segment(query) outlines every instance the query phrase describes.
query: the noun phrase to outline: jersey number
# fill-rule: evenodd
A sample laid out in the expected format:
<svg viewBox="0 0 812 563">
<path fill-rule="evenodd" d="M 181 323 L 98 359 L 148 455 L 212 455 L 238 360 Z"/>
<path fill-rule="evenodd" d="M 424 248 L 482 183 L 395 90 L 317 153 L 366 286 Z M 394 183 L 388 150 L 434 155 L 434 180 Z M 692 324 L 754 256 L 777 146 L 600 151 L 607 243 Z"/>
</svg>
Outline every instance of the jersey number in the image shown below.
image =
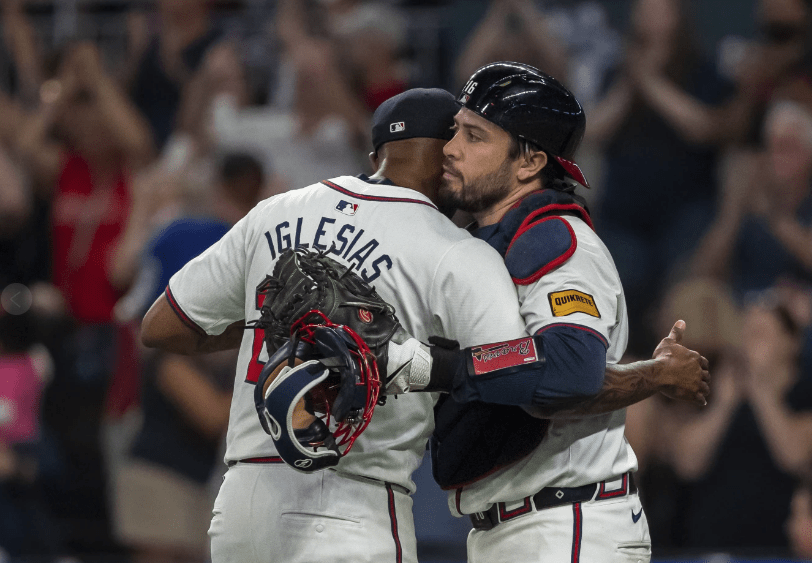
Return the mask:
<svg viewBox="0 0 812 563">
<path fill-rule="evenodd" d="M 256 327 L 253 331 L 252 356 L 249 364 L 245 381 L 248 383 L 256 385 L 265 363 L 259 359 L 260 355 L 264 348 L 264 330 Z M 256 299 L 256 305 L 257 311 L 261 310 L 263 304 L 266 296 L 265 294 L 257 294 Z"/>
</svg>

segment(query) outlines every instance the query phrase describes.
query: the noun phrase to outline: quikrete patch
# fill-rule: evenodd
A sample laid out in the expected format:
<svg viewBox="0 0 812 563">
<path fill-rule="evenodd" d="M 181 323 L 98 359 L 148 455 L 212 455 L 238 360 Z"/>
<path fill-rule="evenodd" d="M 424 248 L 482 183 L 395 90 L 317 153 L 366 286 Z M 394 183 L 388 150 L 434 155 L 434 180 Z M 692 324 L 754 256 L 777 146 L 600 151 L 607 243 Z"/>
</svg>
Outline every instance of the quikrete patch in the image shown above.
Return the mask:
<svg viewBox="0 0 812 563">
<path fill-rule="evenodd" d="M 565 290 L 563 291 L 548 293 L 548 298 L 551 306 L 552 312 L 555 317 L 567 316 L 578 312 L 587 314 L 600 319 L 600 314 L 591 295 L 575 290 Z"/>
</svg>

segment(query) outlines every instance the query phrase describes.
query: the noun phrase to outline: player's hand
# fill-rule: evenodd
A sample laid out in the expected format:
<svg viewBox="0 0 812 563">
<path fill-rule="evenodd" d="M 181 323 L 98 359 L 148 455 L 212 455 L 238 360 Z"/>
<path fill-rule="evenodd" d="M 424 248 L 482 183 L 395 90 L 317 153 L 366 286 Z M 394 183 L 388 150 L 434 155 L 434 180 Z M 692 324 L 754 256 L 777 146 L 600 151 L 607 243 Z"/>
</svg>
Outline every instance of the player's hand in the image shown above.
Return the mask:
<svg viewBox="0 0 812 563">
<path fill-rule="evenodd" d="M 695 351 L 688 349 L 680 344 L 686 327 L 685 322 L 679 319 L 675 324 L 666 338 L 662 340 L 655 350 L 653 356 L 656 361 L 661 362 L 661 377 L 663 384 L 660 392 L 671 398 L 695 403 L 701 405 L 707 405 L 707 397 L 710 392 L 710 377 L 708 360 Z"/>
<path fill-rule="evenodd" d="M 432 361 L 430 348 L 407 333 L 401 328 L 387 344 L 386 373 L 385 394 L 400 394 L 423 389 L 429 384 Z"/>
</svg>

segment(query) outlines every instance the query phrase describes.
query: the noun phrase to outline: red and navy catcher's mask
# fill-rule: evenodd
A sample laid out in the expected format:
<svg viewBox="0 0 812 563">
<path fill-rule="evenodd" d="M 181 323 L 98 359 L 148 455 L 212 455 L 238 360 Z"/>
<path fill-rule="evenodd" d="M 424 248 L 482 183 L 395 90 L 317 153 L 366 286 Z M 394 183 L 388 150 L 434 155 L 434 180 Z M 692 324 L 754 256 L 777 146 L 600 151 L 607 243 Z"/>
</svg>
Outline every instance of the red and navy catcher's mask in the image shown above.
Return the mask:
<svg viewBox="0 0 812 563">
<path fill-rule="evenodd" d="M 364 341 L 350 327 L 333 324 L 321 311 L 311 310 L 291 327 L 291 338 L 270 357 L 258 380 L 255 390 L 255 404 L 263 429 L 271 435 L 279 455 L 287 464 L 303 472 L 311 472 L 335 466 L 343 456 L 349 453 L 355 441 L 367 427 L 378 402 L 381 383 L 376 359 Z M 294 429 L 293 422 L 294 407 L 303 399 L 317 418 L 305 429 Z M 282 371 L 263 394 L 266 380 L 275 367 L 285 362 L 293 369 Z M 303 359 L 317 358 L 295 367 L 293 362 L 296 357 Z"/>
<path fill-rule="evenodd" d="M 584 136 L 586 121 L 584 110 L 573 94 L 553 77 L 529 65 L 512 62 L 495 62 L 487 65 L 477 70 L 463 88 L 458 100 L 464 108 L 471 110 L 513 135 L 536 145 L 549 155 L 563 170 L 564 174 L 588 188 L 589 184 L 573 158 Z"/>
</svg>

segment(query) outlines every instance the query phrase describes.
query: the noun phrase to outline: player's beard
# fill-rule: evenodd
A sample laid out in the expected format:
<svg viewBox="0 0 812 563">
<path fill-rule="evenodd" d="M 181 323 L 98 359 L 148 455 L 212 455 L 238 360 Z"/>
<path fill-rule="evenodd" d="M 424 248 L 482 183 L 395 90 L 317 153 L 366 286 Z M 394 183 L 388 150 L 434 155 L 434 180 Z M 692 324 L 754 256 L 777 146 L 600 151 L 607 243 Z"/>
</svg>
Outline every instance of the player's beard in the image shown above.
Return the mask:
<svg viewBox="0 0 812 563">
<path fill-rule="evenodd" d="M 461 189 L 455 191 L 453 186 L 444 178 L 438 194 L 438 204 L 440 208 L 453 208 L 472 213 L 477 213 L 487 210 L 508 196 L 510 192 L 510 161 L 505 159 L 498 169 L 490 173 L 482 175 L 467 182 L 461 176 L 457 176 L 458 181 L 462 183 Z"/>
</svg>

